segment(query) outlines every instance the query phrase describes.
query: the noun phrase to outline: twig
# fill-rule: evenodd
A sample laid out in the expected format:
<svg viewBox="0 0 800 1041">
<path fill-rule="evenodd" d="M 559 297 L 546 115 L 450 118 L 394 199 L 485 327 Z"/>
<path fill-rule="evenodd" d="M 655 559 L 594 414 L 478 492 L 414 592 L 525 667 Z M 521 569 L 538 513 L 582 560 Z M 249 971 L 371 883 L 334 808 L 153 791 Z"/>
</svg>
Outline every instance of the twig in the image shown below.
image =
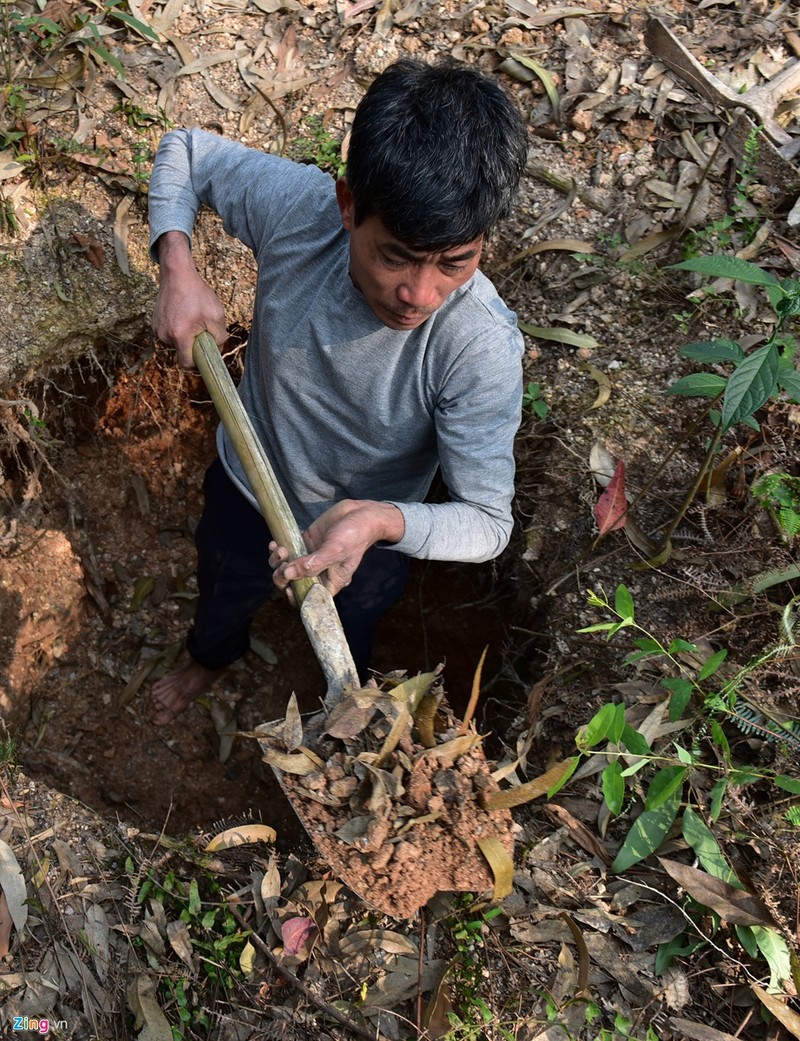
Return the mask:
<svg viewBox="0 0 800 1041">
<path fill-rule="evenodd" d="M 604 214 L 610 213 L 613 208 L 612 204 L 603 199 L 595 192 L 574 180 L 573 178 L 560 175 L 541 164 L 529 162 L 526 167 L 525 173 L 567 195 L 574 193 L 583 203 Z"/>
<path fill-rule="evenodd" d="M 308 987 L 290 970 L 283 966 L 269 947 L 248 924 L 235 908 L 229 904 L 229 908 L 232 914 L 241 927 L 249 931 L 249 937 L 258 950 L 265 955 L 277 973 L 288 982 L 292 984 L 303 996 L 325 1014 L 330 1017 L 343 1027 L 360 1037 L 364 1038 L 368 1041 L 390 1041 L 386 1036 L 377 1030 L 373 1033 L 365 1029 L 318 996 Z"/>
</svg>

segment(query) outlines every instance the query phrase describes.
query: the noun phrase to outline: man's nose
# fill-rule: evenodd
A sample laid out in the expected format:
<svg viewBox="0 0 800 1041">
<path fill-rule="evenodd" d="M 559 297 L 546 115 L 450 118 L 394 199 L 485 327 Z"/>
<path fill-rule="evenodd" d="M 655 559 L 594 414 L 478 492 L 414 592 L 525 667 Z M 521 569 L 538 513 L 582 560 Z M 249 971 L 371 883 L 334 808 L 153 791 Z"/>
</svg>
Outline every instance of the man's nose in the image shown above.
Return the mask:
<svg viewBox="0 0 800 1041">
<path fill-rule="evenodd" d="M 405 305 L 421 311 L 426 311 L 437 308 L 439 301 L 439 294 L 435 269 L 429 269 L 425 264 L 413 269 L 403 280 L 397 290 L 398 299 Z"/>
</svg>

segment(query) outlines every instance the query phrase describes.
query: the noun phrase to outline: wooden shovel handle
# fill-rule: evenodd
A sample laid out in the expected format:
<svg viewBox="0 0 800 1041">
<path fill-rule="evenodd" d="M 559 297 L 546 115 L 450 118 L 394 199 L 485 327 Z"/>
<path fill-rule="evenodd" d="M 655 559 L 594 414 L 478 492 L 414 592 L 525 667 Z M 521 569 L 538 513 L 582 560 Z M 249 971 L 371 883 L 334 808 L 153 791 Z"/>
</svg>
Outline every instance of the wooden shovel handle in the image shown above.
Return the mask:
<svg viewBox="0 0 800 1041">
<path fill-rule="evenodd" d="M 205 382 L 225 430 L 233 444 L 254 496 L 276 542 L 288 549 L 291 559 L 307 554 L 308 550 L 282 490 L 224 363 L 215 340 L 208 332 L 201 332 L 193 344 L 193 359 Z M 291 584 L 298 604 L 302 603 L 312 585 L 318 582 L 317 578 L 294 580 Z"/>
</svg>

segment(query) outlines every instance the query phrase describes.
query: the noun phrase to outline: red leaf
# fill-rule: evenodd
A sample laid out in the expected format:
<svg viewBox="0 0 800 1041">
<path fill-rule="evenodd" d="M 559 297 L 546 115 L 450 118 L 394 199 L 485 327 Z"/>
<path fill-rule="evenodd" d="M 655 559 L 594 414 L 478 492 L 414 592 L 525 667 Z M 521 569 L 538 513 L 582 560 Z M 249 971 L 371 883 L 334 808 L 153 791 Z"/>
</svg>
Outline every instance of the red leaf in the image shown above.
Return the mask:
<svg viewBox="0 0 800 1041">
<path fill-rule="evenodd" d="M 303 947 L 316 927 L 313 919 L 302 917 L 294 917 L 283 922 L 281 928 L 281 934 L 284 945 L 284 953 L 289 956 L 297 955 Z"/>
<path fill-rule="evenodd" d="M 627 519 L 627 501 L 625 491 L 625 471 L 624 462 L 622 458 L 617 465 L 612 479 L 596 503 L 594 511 L 598 526 L 600 536 L 625 526 Z"/>
</svg>

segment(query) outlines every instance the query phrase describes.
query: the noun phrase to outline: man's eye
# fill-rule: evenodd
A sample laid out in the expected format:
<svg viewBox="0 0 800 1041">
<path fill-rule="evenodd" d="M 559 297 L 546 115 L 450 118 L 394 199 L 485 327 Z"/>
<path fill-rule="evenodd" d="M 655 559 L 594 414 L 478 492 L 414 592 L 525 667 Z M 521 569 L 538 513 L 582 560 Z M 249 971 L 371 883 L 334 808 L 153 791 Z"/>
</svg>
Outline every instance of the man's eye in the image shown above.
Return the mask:
<svg viewBox="0 0 800 1041">
<path fill-rule="evenodd" d="M 465 269 L 464 265 L 452 263 L 442 263 L 441 267 L 446 273 L 451 274 L 458 274 L 462 273 Z"/>
<path fill-rule="evenodd" d="M 384 262 L 388 267 L 395 268 L 400 268 L 404 266 L 405 262 L 404 260 L 386 255 L 384 255 L 383 258 Z"/>
</svg>

